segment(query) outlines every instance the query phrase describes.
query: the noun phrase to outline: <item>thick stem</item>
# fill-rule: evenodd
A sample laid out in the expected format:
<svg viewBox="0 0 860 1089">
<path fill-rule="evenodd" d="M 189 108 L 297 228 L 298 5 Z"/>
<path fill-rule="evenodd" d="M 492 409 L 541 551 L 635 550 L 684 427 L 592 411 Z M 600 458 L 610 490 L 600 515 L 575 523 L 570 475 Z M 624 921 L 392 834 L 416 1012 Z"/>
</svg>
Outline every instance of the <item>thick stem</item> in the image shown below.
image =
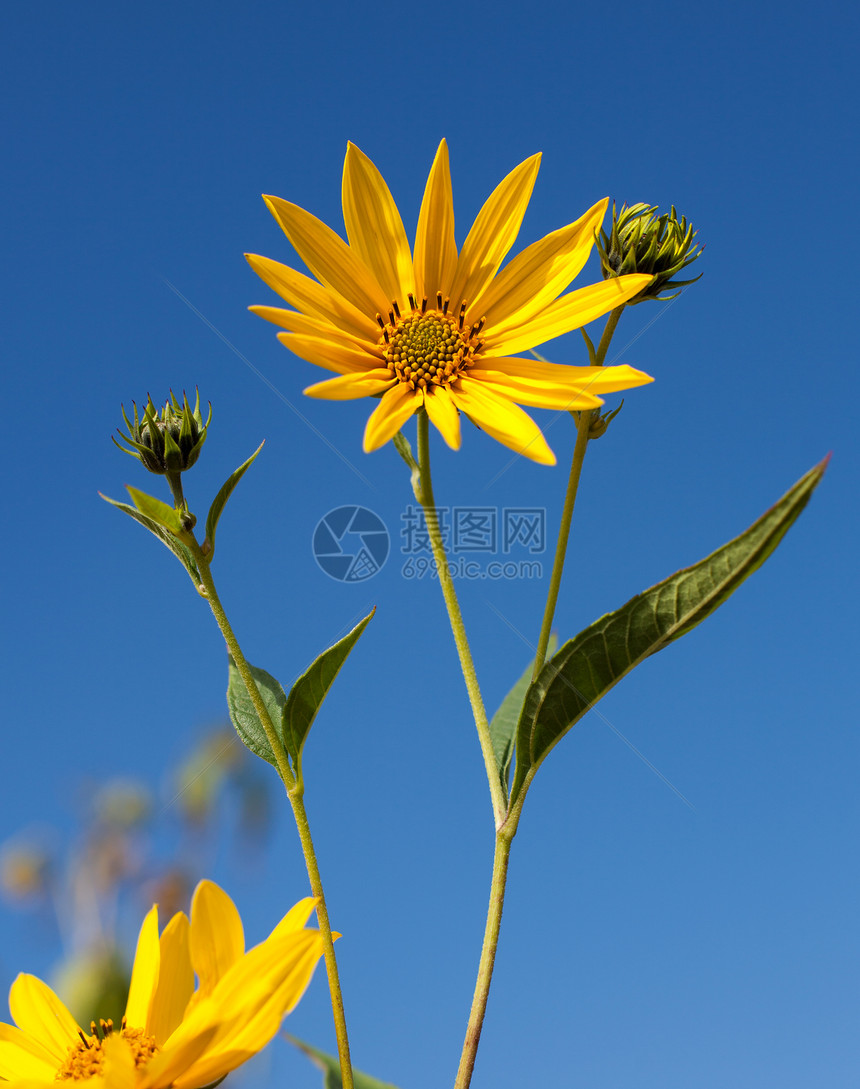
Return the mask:
<svg viewBox="0 0 860 1089">
<path fill-rule="evenodd" d="M 512 837 L 508 829 L 496 833 L 493 871 L 488 910 L 477 980 L 458 1071 L 454 1089 L 468 1089 L 473 1072 L 485 1016 L 498 942 L 504 902 L 508 864 Z"/>
<path fill-rule="evenodd" d="M 592 410 L 580 412 L 577 428 L 577 437 L 573 454 L 548 592 L 535 658 L 532 679 L 535 680 L 544 664 L 560 588 L 569 539 L 572 517 L 592 421 Z M 605 326 L 595 356 L 595 365 L 603 366 L 611 339 L 624 308 L 623 304 L 611 312 Z"/>
<path fill-rule="evenodd" d="M 317 901 L 316 910 L 323 942 L 325 959 L 337 1039 L 343 1089 L 353 1089 L 353 1079 L 343 1002 L 329 918 L 319 870 L 302 797 L 302 788 L 291 770 L 285 750 L 263 701 L 250 668 L 230 624 L 217 592 L 208 562 L 198 545 L 194 552 L 200 574 L 202 587 L 231 656 L 246 687 L 277 763 L 277 769 L 286 789 L 296 822 L 312 892 Z"/>
<path fill-rule="evenodd" d="M 498 773 L 489 730 L 489 725 L 465 628 L 442 539 L 432 485 L 429 448 L 429 418 L 423 409 L 417 416 L 417 447 L 420 484 L 415 496 L 422 507 L 439 579 L 472 710 L 486 768 L 497 829 L 505 819 L 506 803 Z"/>
</svg>

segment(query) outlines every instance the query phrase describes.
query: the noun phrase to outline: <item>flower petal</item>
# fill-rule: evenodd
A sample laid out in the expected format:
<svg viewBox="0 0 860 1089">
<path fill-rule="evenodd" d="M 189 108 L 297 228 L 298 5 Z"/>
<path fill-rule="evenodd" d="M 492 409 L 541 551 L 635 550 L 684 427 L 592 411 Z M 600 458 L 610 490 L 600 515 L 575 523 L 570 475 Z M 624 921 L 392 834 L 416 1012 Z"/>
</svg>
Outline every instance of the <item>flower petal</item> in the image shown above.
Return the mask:
<svg viewBox="0 0 860 1089">
<path fill-rule="evenodd" d="M 241 918 L 234 903 L 227 893 L 212 881 L 204 880 L 197 885 L 192 899 L 190 940 L 189 944 L 191 965 L 197 974 L 199 983 L 197 995 L 202 998 L 211 993 L 217 983 L 244 954 L 244 933 Z"/>
<path fill-rule="evenodd" d="M 532 244 L 511 260 L 470 307 L 469 322 L 485 318 L 488 330 L 503 325 L 507 327 L 524 324 L 546 307 L 570 284 L 583 268 L 594 245 L 594 236 L 603 219 L 608 203 L 608 197 L 596 204 L 578 220 Z"/>
<path fill-rule="evenodd" d="M 99 1080 L 103 1083 L 104 1089 L 135 1089 L 137 1082 L 137 1075 L 135 1061 L 130 1047 L 126 1041 L 116 1034 L 107 1038 L 104 1043 L 104 1063 L 103 1074 Z M 88 1080 L 88 1089 L 92 1086 L 95 1079 Z"/>
<path fill-rule="evenodd" d="M 148 1030 L 152 1001 L 157 987 L 160 964 L 160 948 L 158 934 L 158 913 L 156 905 L 147 913 L 140 930 L 133 967 L 126 1010 L 126 1016 L 129 1026 Z"/>
<path fill-rule="evenodd" d="M 495 274 L 516 238 L 533 189 L 541 158 L 538 153 L 520 164 L 497 186 L 480 211 L 466 239 L 460 254 L 450 296 L 456 310 L 464 299 L 469 303 L 478 297 Z"/>
<path fill-rule="evenodd" d="M 217 1005 L 211 997 L 201 1001 L 166 1042 L 162 1050 L 157 1053 L 147 1065 L 142 1081 L 138 1084 L 137 1089 L 166 1089 L 174 1083 L 178 1077 L 192 1069 L 205 1053 L 223 1027 Z"/>
<path fill-rule="evenodd" d="M 527 381 L 536 380 L 561 383 L 595 396 L 628 389 L 650 383 L 654 380 L 650 375 L 626 364 L 622 365 L 601 367 L 588 367 L 549 363 L 533 359 L 482 357 L 478 360 L 487 371 L 513 376 Z"/>
<path fill-rule="evenodd" d="M 465 376 L 449 388 L 455 405 L 493 438 L 517 452 L 542 464 L 554 465 L 557 461 L 535 422 L 525 412 L 502 395 L 489 390 L 481 383 Z"/>
<path fill-rule="evenodd" d="M 569 384 L 556 381 L 552 382 L 534 378 L 525 379 L 489 370 L 469 369 L 469 378 L 480 383 L 482 389 L 490 391 L 519 404 L 531 407 L 578 411 L 598 407 L 604 402 L 589 392 L 584 392 Z"/>
<path fill-rule="evenodd" d="M 441 433 L 448 446 L 455 450 L 459 450 L 461 445 L 461 433 L 459 413 L 447 388 L 440 386 L 432 385 L 425 391 L 424 406 L 431 421 Z"/>
<path fill-rule="evenodd" d="M 19 974 L 11 986 L 9 997 L 9 1006 L 13 1019 L 22 1032 L 39 1041 L 60 1064 L 67 1056 L 69 1047 L 78 1041 L 79 1026 L 64 1004 L 48 986 L 36 977 L 28 974 Z"/>
<path fill-rule="evenodd" d="M 298 902 L 289 910 L 272 931 L 267 940 L 272 940 L 303 929 L 314 910 L 317 902 L 316 897 L 306 897 Z"/>
<path fill-rule="evenodd" d="M 534 319 L 518 325 L 512 322 L 508 328 L 504 327 L 487 330 L 485 338 L 486 352 L 493 354 L 508 355 L 540 344 L 585 325 L 625 302 L 643 289 L 653 278 L 640 273 L 610 279 L 572 292 L 559 298 Z"/>
<path fill-rule="evenodd" d="M 340 373 L 361 373 L 379 368 L 382 363 L 382 358 L 332 340 L 295 334 L 280 333 L 276 336 L 288 349 L 301 358 L 326 369 Z"/>
<path fill-rule="evenodd" d="M 249 311 L 269 322 L 296 333 L 333 340 L 346 346 L 360 349 L 368 344 L 368 338 L 355 336 L 337 327 L 326 318 L 311 316 L 283 308 L 256 305 L 248 307 Z M 373 338 L 370 343 L 375 344 L 377 338 Z"/>
<path fill-rule="evenodd" d="M 345 332 L 362 339 L 369 338 L 374 342 L 378 336 L 379 328 L 373 317 L 359 310 L 336 292 L 330 290 L 308 277 L 279 262 L 254 254 L 245 254 L 246 259 L 251 267 L 268 286 L 293 306 L 303 313 L 309 312 L 332 323 Z"/>
<path fill-rule="evenodd" d="M 53 1082 L 57 1072 L 58 1058 L 49 1051 L 37 1040 L 11 1025 L 0 1023 L 0 1080 L 15 1081 L 23 1079 L 32 1079 Z M 69 1044 L 62 1053 L 65 1059 Z"/>
<path fill-rule="evenodd" d="M 360 311 L 372 318 L 377 313 L 386 314 L 391 303 L 386 293 L 368 268 L 341 238 L 324 223 L 303 209 L 279 198 L 265 196 L 265 201 L 299 255 L 313 274 L 321 283 L 337 292 Z"/>
<path fill-rule="evenodd" d="M 386 369 L 381 368 L 362 374 L 350 374 L 309 386 L 303 391 L 305 395 L 316 398 L 334 400 L 351 400 L 384 393 L 397 379 Z"/>
<path fill-rule="evenodd" d="M 190 952 L 189 921 L 185 914 L 181 912 L 173 916 L 160 937 L 160 965 L 157 985 L 151 1009 L 148 1029 L 160 1047 L 181 1022 L 194 990 L 194 973 Z M 219 946 L 229 944 L 230 935 L 219 931 Z"/>
<path fill-rule="evenodd" d="M 397 299 L 406 304 L 408 294 L 416 292 L 411 253 L 400 214 L 385 181 L 371 160 L 350 141 L 345 158 L 342 188 L 343 214 L 350 246 L 357 253 L 372 272 L 387 297 L 386 311 L 392 300 Z"/>
<path fill-rule="evenodd" d="M 432 299 L 440 290 L 444 296 L 448 295 L 457 266 L 457 250 L 454 231 L 454 212 L 447 142 L 441 140 L 429 175 L 422 202 L 415 239 L 414 269 L 418 302 L 424 297 Z"/>
<path fill-rule="evenodd" d="M 421 407 L 424 398 L 421 389 L 412 390 L 408 384 L 400 382 L 383 395 L 378 405 L 367 421 L 363 446 L 365 452 L 370 452 L 382 446 L 397 433 L 409 417 Z"/>
</svg>

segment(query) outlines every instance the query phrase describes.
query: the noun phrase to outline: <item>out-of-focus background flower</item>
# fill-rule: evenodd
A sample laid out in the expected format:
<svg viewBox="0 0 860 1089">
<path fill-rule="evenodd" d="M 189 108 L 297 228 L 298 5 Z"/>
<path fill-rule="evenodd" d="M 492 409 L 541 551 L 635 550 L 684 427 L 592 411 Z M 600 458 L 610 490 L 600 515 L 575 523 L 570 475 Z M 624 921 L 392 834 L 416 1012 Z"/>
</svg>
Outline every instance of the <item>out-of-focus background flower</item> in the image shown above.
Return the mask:
<svg viewBox="0 0 860 1089">
<path fill-rule="evenodd" d="M 123 497 L 124 482 L 155 492 L 159 484 L 110 443 L 121 405 L 199 390 L 215 409 L 207 444 L 183 485 L 198 515 L 233 468 L 268 440 L 221 520 L 214 574 L 249 659 L 288 683 L 375 603 L 379 608 L 317 720 L 305 754 L 308 805 L 335 926 L 356 1065 L 408 1089 L 452 1083 L 474 979 L 489 882 L 492 824 L 480 757 L 436 581 L 403 575 L 410 538 L 408 477 L 393 448 L 361 454 L 367 404 L 310 402 L 300 392 L 319 372 L 288 354 L 246 305 L 277 302 L 241 259 L 246 250 L 297 263 L 259 194 L 276 193 L 340 228 L 340 169 L 349 138 L 381 168 L 412 232 L 437 142 L 449 140 L 459 241 L 496 182 L 535 150 L 545 158 L 515 252 L 607 197 L 687 215 L 708 248 L 690 272 L 705 275 L 673 302 L 640 304 L 623 315 L 610 356 L 654 374 L 588 452 L 557 623 L 562 638 L 740 531 L 829 449 L 835 454 L 824 483 L 777 553 L 717 616 L 615 688 L 540 770 L 515 844 L 500 954 L 474 1087 L 569 1085 L 715 1089 L 850 1084 L 858 1067 L 856 617 L 858 377 L 852 256 L 857 251 L 856 10 L 838 4 L 484 5 L 445 7 L 205 3 L 7 5 L 2 18 L 4 136 L 4 720 L 0 830 L 5 905 L 0 916 L 0 991 L 22 970 L 118 990 L 142 913 L 156 894 L 172 909 L 202 872 L 231 892 L 254 942 L 308 889 L 296 835 L 276 783 L 248 786 L 232 740 L 204 774 L 207 723 L 225 718 L 226 657 L 215 625 L 174 557 L 96 495 Z M 569 418 L 534 411 L 561 463 L 552 470 L 518 459 L 467 424 L 459 454 L 433 439 L 438 503 L 467 510 L 547 509 L 547 538 L 554 536 L 574 434 Z M 457 580 L 488 704 L 494 708 L 525 667 L 536 639 L 551 558 L 494 543 L 461 559 L 543 562 L 542 576 Z M 371 509 L 389 530 L 392 550 L 379 574 L 349 583 L 330 579 L 311 554 L 315 527 L 331 509 L 352 504 Z M 257 1084 L 318 1087 L 320 1074 L 279 1041 L 246 1075 Z M 331 1051 L 334 1041 L 322 971 L 289 1021 L 291 1032 Z M 540 350 L 555 362 L 586 362 L 575 333 Z M 596 255 L 580 282 L 600 278 Z"/>
</svg>

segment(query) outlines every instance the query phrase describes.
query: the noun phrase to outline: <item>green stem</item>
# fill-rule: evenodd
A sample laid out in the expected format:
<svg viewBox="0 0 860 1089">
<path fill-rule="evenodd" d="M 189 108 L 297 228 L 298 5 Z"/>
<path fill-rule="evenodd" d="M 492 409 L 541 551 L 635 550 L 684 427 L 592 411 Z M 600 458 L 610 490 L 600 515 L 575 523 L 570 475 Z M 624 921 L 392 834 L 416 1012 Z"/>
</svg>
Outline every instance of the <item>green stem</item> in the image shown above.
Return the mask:
<svg viewBox="0 0 860 1089">
<path fill-rule="evenodd" d="M 572 458 L 553 565 L 535 658 L 532 680 L 536 680 L 545 660 L 558 598 L 567 550 L 573 513 L 592 420 L 592 410 L 580 411 L 577 427 L 577 437 Z M 624 308 L 623 304 L 611 312 L 605 326 L 595 356 L 595 366 L 603 366 L 611 339 Z"/>
<path fill-rule="evenodd" d="M 302 797 L 303 789 L 290 768 L 286 752 L 273 723 L 218 595 L 208 562 L 200 547 L 196 545 L 192 549 L 200 574 L 202 587 L 231 656 L 246 687 L 277 763 L 277 769 L 286 789 L 296 822 L 312 892 L 317 901 L 316 910 L 323 942 L 324 953 L 337 1039 L 343 1089 L 353 1089 L 353 1079 L 343 1001 L 330 923 L 318 865 Z"/>
<path fill-rule="evenodd" d="M 504 900 L 509 857 L 513 833 L 509 830 L 499 830 L 496 835 L 493 870 L 488 911 L 476 985 L 459 1066 L 454 1089 L 468 1089 L 472 1076 L 484 1021 L 498 943 Z"/>
<path fill-rule="evenodd" d="M 429 418 L 423 409 L 417 416 L 417 450 L 420 475 L 416 498 L 422 507 L 441 587 L 471 706 L 485 764 L 497 828 L 503 823 L 506 810 L 506 803 L 498 773 L 489 730 L 489 725 L 465 628 L 442 539 L 432 485 L 429 448 Z"/>
</svg>

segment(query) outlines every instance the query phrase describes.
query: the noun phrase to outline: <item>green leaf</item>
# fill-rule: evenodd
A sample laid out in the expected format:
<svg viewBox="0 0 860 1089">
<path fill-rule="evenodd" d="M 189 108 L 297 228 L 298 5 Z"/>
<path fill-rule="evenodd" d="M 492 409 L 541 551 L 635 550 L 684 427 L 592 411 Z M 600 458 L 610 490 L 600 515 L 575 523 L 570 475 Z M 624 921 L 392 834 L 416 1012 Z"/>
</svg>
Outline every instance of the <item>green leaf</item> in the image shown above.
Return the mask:
<svg viewBox="0 0 860 1089">
<path fill-rule="evenodd" d="M 203 550 L 208 555 L 210 563 L 214 551 L 216 530 L 219 518 L 232 492 L 240 480 L 262 449 L 264 443 L 261 443 L 255 452 L 239 467 L 234 471 L 218 492 L 209 510 L 206 521 L 206 528 Z"/>
<path fill-rule="evenodd" d="M 343 1089 L 343 1085 L 339 1061 L 337 1057 L 317 1049 L 293 1036 L 285 1033 L 286 1038 L 302 1051 L 318 1068 L 324 1072 L 324 1089 Z M 397 1089 L 394 1085 L 380 1080 L 353 1068 L 354 1089 Z"/>
<path fill-rule="evenodd" d="M 489 723 L 489 730 L 494 754 L 504 796 L 508 797 L 508 784 L 510 767 L 513 756 L 517 725 L 531 681 L 534 666 L 532 662 L 507 695 Z M 558 643 L 557 635 L 553 634 L 550 638 L 547 649 L 547 658 L 555 653 Z"/>
<path fill-rule="evenodd" d="M 135 507 L 146 517 L 160 525 L 169 532 L 180 538 L 187 537 L 181 518 L 180 512 L 170 505 L 131 486 L 126 485 Z"/>
<path fill-rule="evenodd" d="M 805 506 L 824 473 L 829 458 L 810 470 L 768 511 L 746 531 L 692 567 L 681 570 L 630 600 L 617 611 L 606 615 L 564 645 L 544 667 L 535 683 L 529 689 L 517 729 L 517 764 L 511 801 L 515 800 L 529 771 L 536 769 L 565 733 L 611 688 L 642 661 L 685 634 L 715 611 L 772 553 Z"/>
<path fill-rule="evenodd" d="M 332 684 L 348 655 L 375 613 L 375 608 L 343 638 L 319 655 L 304 673 L 295 681 L 286 703 L 283 720 L 283 735 L 298 774 L 302 749 L 313 722 Z"/>
<path fill-rule="evenodd" d="M 278 764 L 249 693 L 232 657 L 229 661 L 229 674 L 227 698 L 231 720 L 244 744 L 253 752 L 277 768 Z M 286 696 L 280 683 L 266 671 L 256 667 L 249 666 L 265 707 L 282 743 L 282 721 L 287 702 Z"/>
<path fill-rule="evenodd" d="M 197 587 L 201 582 L 199 570 L 190 550 L 173 535 L 156 522 L 128 504 L 119 502 L 99 493 L 103 499 L 121 511 L 127 514 L 137 522 L 146 528 L 173 552 L 186 569 Z"/>
</svg>

